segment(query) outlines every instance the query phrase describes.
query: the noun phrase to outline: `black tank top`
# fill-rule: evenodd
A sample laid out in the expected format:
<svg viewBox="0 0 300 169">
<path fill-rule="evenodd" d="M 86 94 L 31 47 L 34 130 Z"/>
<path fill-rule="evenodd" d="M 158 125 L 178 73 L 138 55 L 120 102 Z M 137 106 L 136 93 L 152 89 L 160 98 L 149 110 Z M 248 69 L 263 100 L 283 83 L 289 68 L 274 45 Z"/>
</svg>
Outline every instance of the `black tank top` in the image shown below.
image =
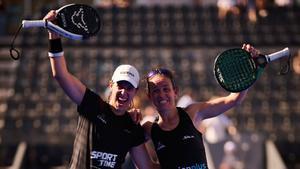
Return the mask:
<svg viewBox="0 0 300 169">
<path fill-rule="evenodd" d="M 157 123 L 154 123 L 152 127 L 151 134 L 152 140 L 154 144 L 156 152 L 160 162 L 162 169 L 184 169 L 188 168 L 199 169 L 207 169 L 207 163 L 204 146 L 202 138 L 202 134 L 195 128 L 192 121 L 186 112 L 181 108 L 177 108 L 179 115 L 180 120 L 178 126 L 174 129 L 170 131 L 165 131 L 161 129 Z"/>
</svg>

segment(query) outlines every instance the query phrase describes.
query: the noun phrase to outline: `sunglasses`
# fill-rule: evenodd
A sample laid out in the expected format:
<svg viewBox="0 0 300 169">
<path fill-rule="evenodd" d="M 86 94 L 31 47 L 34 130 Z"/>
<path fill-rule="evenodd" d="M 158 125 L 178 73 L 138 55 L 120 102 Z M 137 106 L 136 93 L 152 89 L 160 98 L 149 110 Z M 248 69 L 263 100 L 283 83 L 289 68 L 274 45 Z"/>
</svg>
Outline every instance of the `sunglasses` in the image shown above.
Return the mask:
<svg viewBox="0 0 300 169">
<path fill-rule="evenodd" d="M 173 77 L 172 72 L 167 69 L 161 68 L 157 68 L 152 70 L 147 74 L 147 79 L 148 79 L 158 74 L 164 75 L 171 79 L 172 81 L 173 79 Z"/>
<path fill-rule="evenodd" d="M 173 75 L 171 71 L 167 69 L 163 68 L 158 68 L 151 70 L 147 75 L 147 84 L 149 81 L 149 79 L 156 75 L 159 75 L 157 74 L 165 76 L 171 80 L 173 87 L 177 86 L 175 84 Z"/>
</svg>

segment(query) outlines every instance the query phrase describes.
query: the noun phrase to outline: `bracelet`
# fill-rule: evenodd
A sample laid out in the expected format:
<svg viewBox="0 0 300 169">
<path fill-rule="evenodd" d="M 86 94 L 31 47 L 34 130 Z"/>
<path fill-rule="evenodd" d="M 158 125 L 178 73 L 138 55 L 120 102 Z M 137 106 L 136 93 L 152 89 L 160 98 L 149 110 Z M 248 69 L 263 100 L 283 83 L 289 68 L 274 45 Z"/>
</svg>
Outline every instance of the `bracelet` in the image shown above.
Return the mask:
<svg viewBox="0 0 300 169">
<path fill-rule="evenodd" d="M 62 39 L 50 39 L 49 42 L 49 52 L 54 53 L 58 53 L 63 51 L 61 40 Z"/>
<path fill-rule="evenodd" d="M 48 52 L 48 56 L 52 58 L 59 57 L 63 56 L 64 54 L 64 52 L 62 51 L 60 52 L 55 53 L 51 52 Z"/>
</svg>

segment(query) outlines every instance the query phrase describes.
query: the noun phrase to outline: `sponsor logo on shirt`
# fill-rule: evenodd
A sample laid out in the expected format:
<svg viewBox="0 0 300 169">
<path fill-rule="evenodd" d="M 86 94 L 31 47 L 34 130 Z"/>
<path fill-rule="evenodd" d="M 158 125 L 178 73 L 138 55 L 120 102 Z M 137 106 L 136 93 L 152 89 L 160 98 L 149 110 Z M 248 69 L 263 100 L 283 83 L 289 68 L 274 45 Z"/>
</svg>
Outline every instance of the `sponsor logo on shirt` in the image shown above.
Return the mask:
<svg viewBox="0 0 300 169">
<path fill-rule="evenodd" d="M 165 145 L 160 142 L 159 141 L 157 147 L 157 151 L 158 151 L 166 147 Z"/>
<path fill-rule="evenodd" d="M 129 134 L 131 134 L 131 131 L 128 129 L 124 129 L 123 131 Z"/>
<path fill-rule="evenodd" d="M 181 167 L 180 166 L 176 169 L 208 169 L 208 168 L 205 163 L 197 163 L 191 166 L 183 167 Z"/>
<path fill-rule="evenodd" d="M 195 137 L 192 135 L 186 135 L 181 139 L 184 140 L 191 139 Z"/>
<path fill-rule="evenodd" d="M 113 154 L 109 153 L 96 151 L 92 151 L 91 154 L 91 158 L 93 162 L 93 167 L 99 168 L 103 167 L 114 168 L 116 164 L 116 161 L 118 156 L 117 154 Z"/>
<path fill-rule="evenodd" d="M 105 116 L 100 114 L 96 116 L 98 117 L 97 118 L 103 123 L 106 124 L 107 123 L 105 119 Z"/>
</svg>

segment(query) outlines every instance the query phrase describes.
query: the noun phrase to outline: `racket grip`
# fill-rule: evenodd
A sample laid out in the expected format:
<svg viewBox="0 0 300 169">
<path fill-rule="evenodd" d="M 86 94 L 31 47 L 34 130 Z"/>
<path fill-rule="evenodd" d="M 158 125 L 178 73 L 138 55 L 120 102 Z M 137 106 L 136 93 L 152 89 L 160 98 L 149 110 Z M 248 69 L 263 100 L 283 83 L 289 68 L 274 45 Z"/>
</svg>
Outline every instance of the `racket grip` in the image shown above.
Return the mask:
<svg viewBox="0 0 300 169">
<path fill-rule="evenodd" d="M 46 27 L 45 24 L 46 26 L 46 22 L 43 20 L 23 20 L 22 23 L 23 26 L 21 27 L 25 28 L 38 27 Z"/>
<path fill-rule="evenodd" d="M 290 52 L 288 47 L 287 47 L 282 50 L 278 51 L 274 53 L 272 53 L 268 55 L 266 55 L 267 61 L 270 62 L 278 59 L 282 57 L 285 57 L 290 55 Z"/>
</svg>

